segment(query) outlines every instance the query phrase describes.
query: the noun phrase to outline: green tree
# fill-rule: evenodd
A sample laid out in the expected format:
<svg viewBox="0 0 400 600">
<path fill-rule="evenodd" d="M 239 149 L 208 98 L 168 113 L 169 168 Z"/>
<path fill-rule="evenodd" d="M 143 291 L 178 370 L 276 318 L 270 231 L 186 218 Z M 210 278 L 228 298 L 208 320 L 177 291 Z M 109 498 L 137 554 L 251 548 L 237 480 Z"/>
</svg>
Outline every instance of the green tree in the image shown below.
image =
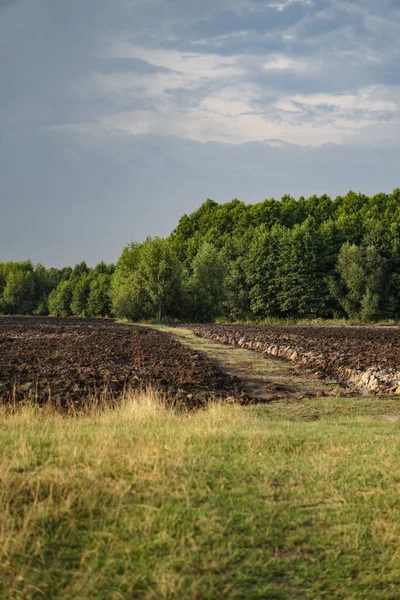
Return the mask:
<svg viewBox="0 0 400 600">
<path fill-rule="evenodd" d="M 126 318 L 134 321 L 138 321 L 145 318 L 149 318 L 149 313 L 146 309 L 147 305 L 147 298 L 143 287 L 140 282 L 136 272 L 124 278 L 123 282 L 116 280 L 112 282 L 111 292 L 112 300 L 112 311 L 115 317 L 120 318 Z"/>
<path fill-rule="evenodd" d="M 161 321 L 162 316 L 178 316 L 181 310 L 182 290 L 182 270 L 181 265 L 171 242 L 167 240 L 157 237 L 147 239 L 142 248 L 141 257 L 138 267 L 138 277 L 141 282 L 146 295 L 148 299 L 148 309 L 151 315 Z"/>
<path fill-rule="evenodd" d="M 8 273 L 2 296 L 2 303 L 6 312 L 17 314 L 29 314 L 34 310 L 35 302 L 35 283 L 33 274 L 31 269 L 27 269 L 18 265 Z"/>
<path fill-rule="evenodd" d="M 295 225 L 292 230 L 287 230 L 283 233 L 277 265 L 276 285 L 280 313 L 286 316 L 297 317 L 323 316 L 327 306 L 329 292 L 326 280 L 326 273 L 323 260 L 324 251 L 323 242 L 314 218 L 309 216 L 306 221 L 300 225 Z"/>
<path fill-rule="evenodd" d="M 128 318 L 132 320 L 140 320 L 143 316 L 143 308 L 145 300 L 144 293 L 137 276 L 137 272 L 143 243 L 132 242 L 124 248 L 118 261 L 111 282 L 111 291 L 112 310 L 114 315 L 119 318 Z"/>
<path fill-rule="evenodd" d="M 47 269 L 39 262 L 35 267 L 34 271 L 35 287 L 35 303 L 34 314 L 39 315 L 48 315 L 48 297 L 52 290 L 56 288 L 64 276 L 65 269 L 61 270 L 53 268 Z"/>
<path fill-rule="evenodd" d="M 72 315 L 82 317 L 87 316 L 86 307 L 90 293 L 90 289 L 91 277 L 89 272 L 82 272 L 79 278 L 76 277 L 70 280 L 72 291 L 70 309 Z"/>
<path fill-rule="evenodd" d="M 111 277 L 108 273 L 98 272 L 92 275 L 90 282 L 90 289 L 87 301 L 86 310 L 86 316 L 103 317 L 110 316 L 111 312 L 111 299 L 110 295 Z"/>
<path fill-rule="evenodd" d="M 182 306 L 182 268 L 172 240 L 157 238 L 148 238 L 143 244 L 134 243 L 125 248 L 118 262 L 112 283 L 112 297 L 114 313 L 118 316 L 134 319 L 149 318 L 161 320 L 162 316 L 171 317 L 176 317 L 181 314 Z"/>
<path fill-rule="evenodd" d="M 230 320 L 245 320 L 251 317 L 248 275 L 248 250 L 252 236 L 246 233 L 227 240 L 221 252 L 221 256 L 225 266 L 225 296 L 223 302 L 223 316 L 225 316 Z"/>
<path fill-rule="evenodd" d="M 72 298 L 73 286 L 70 280 L 62 280 L 56 288 L 50 293 L 48 301 L 48 307 L 50 315 L 54 316 L 65 317 L 71 315 L 71 302 Z"/>
<path fill-rule="evenodd" d="M 279 315 L 277 267 L 282 243 L 287 228 L 275 224 L 270 231 L 264 225 L 260 225 L 253 233 L 253 237 L 245 264 L 247 280 L 249 285 L 249 294 L 251 311 L 253 316 L 260 318 Z"/>
<path fill-rule="evenodd" d="M 223 301 L 225 297 L 225 283 L 226 267 L 221 253 L 210 243 L 206 241 L 201 246 L 192 263 L 192 274 L 189 279 L 187 285 L 187 291 L 189 298 L 190 314 L 197 320 L 204 322 L 211 321 L 222 314 Z"/>
<path fill-rule="evenodd" d="M 330 279 L 330 291 L 349 318 L 360 318 L 366 321 L 378 319 L 382 312 L 382 299 L 386 296 L 384 283 L 386 270 L 386 259 L 380 255 L 379 251 L 375 246 L 369 245 L 365 247 L 361 247 L 346 242 L 342 247 L 338 256 L 337 271 L 339 279 Z"/>
<path fill-rule="evenodd" d="M 89 274 L 90 269 L 88 267 L 85 261 L 82 261 L 82 262 L 76 265 L 75 266 L 71 272 L 69 278 L 71 280 L 78 280 L 83 276 L 81 275 Z"/>
</svg>

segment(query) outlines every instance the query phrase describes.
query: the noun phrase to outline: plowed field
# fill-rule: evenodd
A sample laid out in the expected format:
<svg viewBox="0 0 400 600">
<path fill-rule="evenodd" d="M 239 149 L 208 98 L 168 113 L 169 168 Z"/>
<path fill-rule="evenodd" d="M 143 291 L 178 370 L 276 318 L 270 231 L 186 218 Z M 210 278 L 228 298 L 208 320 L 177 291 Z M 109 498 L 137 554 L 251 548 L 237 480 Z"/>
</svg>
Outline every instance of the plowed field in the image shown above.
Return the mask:
<svg viewBox="0 0 400 600">
<path fill-rule="evenodd" d="M 307 326 L 209 325 L 192 325 L 191 329 L 199 336 L 221 342 L 255 350 L 270 355 L 301 362 L 321 374 L 332 376 L 340 380 L 348 381 L 374 392 L 400 392 L 400 329 L 395 327 Z"/>
<path fill-rule="evenodd" d="M 18 401 L 29 396 L 39 402 L 46 402 L 49 398 L 63 406 L 72 403 L 80 404 L 91 395 L 105 394 L 110 398 L 116 398 L 126 387 L 139 388 L 150 384 L 189 406 L 196 406 L 202 403 L 205 397 L 239 395 L 238 386 L 239 380 L 222 372 L 210 359 L 184 346 L 171 335 L 146 328 L 121 325 L 111 321 L 20 317 L 0 317 L 0 402 Z"/>
</svg>

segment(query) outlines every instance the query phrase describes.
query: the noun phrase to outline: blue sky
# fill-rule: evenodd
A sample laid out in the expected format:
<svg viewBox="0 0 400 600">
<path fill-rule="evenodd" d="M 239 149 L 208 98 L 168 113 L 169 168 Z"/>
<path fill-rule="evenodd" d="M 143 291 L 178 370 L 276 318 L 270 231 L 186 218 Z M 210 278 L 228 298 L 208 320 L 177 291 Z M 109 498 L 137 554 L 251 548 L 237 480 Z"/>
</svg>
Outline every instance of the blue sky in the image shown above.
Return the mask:
<svg viewBox="0 0 400 600">
<path fill-rule="evenodd" d="M 101 260 L 115 261 L 125 243 L 151 235 L 168 235 L 183 213 L 192 211 L 209 197 L 221 202 L 237 197 L 249 203 L 289 193 L 296 197 L 324 193 L 336 196 L 352 189 L 370 194 L 400 186 L 400 0 L 205 0 L 68 0 L 0 0 L 0 260 L 31 258 L 52 265 L 72 264 L 84 259 L 91 265 Z"/>
</svg>

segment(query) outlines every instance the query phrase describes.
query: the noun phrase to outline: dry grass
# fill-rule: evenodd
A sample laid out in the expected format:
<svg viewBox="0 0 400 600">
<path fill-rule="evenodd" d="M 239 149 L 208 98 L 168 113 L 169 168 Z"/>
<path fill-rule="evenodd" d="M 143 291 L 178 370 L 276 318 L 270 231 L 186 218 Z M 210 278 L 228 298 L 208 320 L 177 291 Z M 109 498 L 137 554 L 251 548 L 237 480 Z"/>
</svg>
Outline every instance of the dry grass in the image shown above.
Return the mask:
<svg viewBox="0 0 400 600">
<path fill-rule="evenodd" d="M 108 599 L 144 598 L 211 599 L 219 598 L 302 599 L 397 599 L 400 582 L 399 549 L 400 545 L 399 466 L 400 429 L 398 401 L 386 400 L 323 399 L 255 407 L 210 404 L 207 410 L 178 415 L 150 391 L 145 394 L 127 396 L 115 410 L 88 410 L 86 415 L 62 416 L 53 410 L 27 406 L 12 414 L 4 410 L 0 414 L 0 599 L 9 600 L 17 598 Z"/>
</svg>

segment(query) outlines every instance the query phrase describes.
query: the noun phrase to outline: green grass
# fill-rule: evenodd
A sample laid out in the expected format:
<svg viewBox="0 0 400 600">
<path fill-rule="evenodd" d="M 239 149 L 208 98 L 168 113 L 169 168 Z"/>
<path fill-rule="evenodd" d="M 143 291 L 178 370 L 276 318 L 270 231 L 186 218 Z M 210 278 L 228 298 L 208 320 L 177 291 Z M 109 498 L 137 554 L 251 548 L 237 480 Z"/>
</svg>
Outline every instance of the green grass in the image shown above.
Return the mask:
<svg viewBox="0 0 400 600">
<path fill-rule="evenodd" d="M 151 394 L 129 398 L 117 410 L 65 418 L 49 411 L 28 407 L 15 414 L 0 413 L 0 599 L 172 599 L 349 599 L 398 600 L 400 585 L 400 408 L 399 400 L 316 399 L 249 407 L 213 405 L 203 412 L 179 415 L 166 408 Z"/>
<path fill-rule="evenodd" d="M 226 319 L 217 319 L 216 324 L 234 324 L 238 325 L 242 324 L 249 325 L 277 325 L 286 326 L 290 325 L 307 326 L 311 325 L 316 326 L 369 326 L 399 326 L 399 320 L 391 319 L 376 321 L 364 321 L 360 319 L 342 318 L 293 318 L 267 317 L 263 319 L 258 319 L 245 320 L 228 323 Z"/>
<path fill-rule="evenodd" d="M 235 321 L 229 321 L 226 317 L 216 318 L 214 323 L 218 325 L 257 325 L 304 326 L 343 326 L 386 327 L 400 327 L 400 321 L 395 319 L 385 319 L 377 321 L 366 321 L 354 318 L 322 318 L 312 317 L 306 318 L 286 317 L 271 317 L 247 319 Z M 119 318 L 117 322 L 125 324 L 134 324 L 148 326 L 154 325 L 179 326 L 187 324 L 186 321 L 164 317 L 160 323 L 157 319 L 149 319 L 134 323 L 127 319 Z"/>
</svg>

